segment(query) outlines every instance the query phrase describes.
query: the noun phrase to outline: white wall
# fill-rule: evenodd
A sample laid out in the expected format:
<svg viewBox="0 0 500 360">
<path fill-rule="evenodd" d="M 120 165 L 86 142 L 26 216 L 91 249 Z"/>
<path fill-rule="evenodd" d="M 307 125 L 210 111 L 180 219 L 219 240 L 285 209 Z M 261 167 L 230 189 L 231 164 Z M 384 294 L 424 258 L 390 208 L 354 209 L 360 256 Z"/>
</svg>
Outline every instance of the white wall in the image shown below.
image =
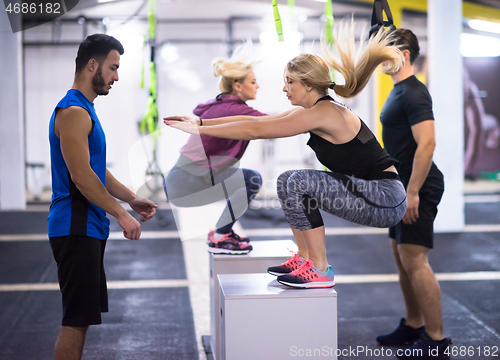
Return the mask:
<svg viewBox="0 0 500 360">
<path fill-rule="evenodd" d="M 439 209 L 435 224 L 436 231 L 445 232 L 462 232 L 465 221 L 464 214 L 464 196 L 463 192 L 464 176 L 463 164 L 464 144 L 463 85 L 463 72 L 462 57 L 460 51 L 460 35 L 462 31 L 462 3 L 455 0 L 428 0 L 429 66 L 430 92 L 433 99 L 433 107 L 436 120 L 436 140 L 437 144 L 434 158 L 443 173 L 445 180 L 445 190 Z"/>
<path fill-rule="evenodd" d="M 22 45 L 20 33 L 13 33 L 6 12 L 0 12 L 0 65 L 0 82 L 4 87 L 0 95 L 0 210 L 24 209 L 26 201 L 25 191 L 24 158 L 24 140 L 22 84 Z"/>
<path fill-rule="evenodd" d="M 50 186 L 50 153 L 48 137 L 50 117 L 57 103 L 72 86 L 74 70 L 74 50 L 66 47 L 51 47 L 35 48 L 27 47 L 25 51 L 25 88 L 26 110 L 26 157 L 28 163 L 42 163 L 46 165 L 44 170 L 37 169 L 38 174 L 41 184 L 34 184 L 32 171 L 28 172 L 27 182 L 30 189 L 34 190 L 36 186 Z"/>
</svg>

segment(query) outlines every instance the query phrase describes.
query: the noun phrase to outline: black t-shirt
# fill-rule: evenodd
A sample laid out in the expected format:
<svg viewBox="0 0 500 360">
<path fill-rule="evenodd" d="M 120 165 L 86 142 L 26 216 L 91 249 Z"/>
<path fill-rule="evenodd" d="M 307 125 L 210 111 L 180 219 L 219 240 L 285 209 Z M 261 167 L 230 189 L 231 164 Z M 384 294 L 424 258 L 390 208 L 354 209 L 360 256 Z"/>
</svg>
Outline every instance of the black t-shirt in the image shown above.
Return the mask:
<svg viewBox="0 0 500 360">
<path fill-rule="evenodd" d="M 398 170 L 401 177 L 409 178 L 412 170 L 414 156 L 417 146 L 412 133 L 411 127 L 423 121 L 430 120 L 434 120 L 432 108 L 432 99 L 425 85 L 418 80 L 414 75 L 396 84 L 390 93 L 383 107 L 380 115 L 380 119 L 383 126 L 382 136 L 385 148 L 390 155 L 399 161 Z"/>
</svg>

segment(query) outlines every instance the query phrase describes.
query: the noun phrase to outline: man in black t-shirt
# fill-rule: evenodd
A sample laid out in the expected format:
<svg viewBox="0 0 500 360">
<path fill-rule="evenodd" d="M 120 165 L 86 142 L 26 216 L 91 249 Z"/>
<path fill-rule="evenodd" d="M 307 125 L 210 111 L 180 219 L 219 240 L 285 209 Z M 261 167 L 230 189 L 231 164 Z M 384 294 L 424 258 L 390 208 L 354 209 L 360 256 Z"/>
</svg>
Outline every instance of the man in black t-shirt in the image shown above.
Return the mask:
<svg viewBox="0 0 500 360">
<path fill-rule="evenodd" d="M 445 351 L 451 340 L 445 337 L 442 323 L 440 287 L 428 262 L 428 252 L 433 246 L 433 224 L 444 189 L 443 175 L 432 160 L 435 144 L 434 119 L 432 108 L 432 100 L 426 87 L 414 76 L 412 64 L 419 54 L 418 38 L 409 30 L 399 28 L 396 32 L 396 40 L 394 45 L 399 47 L 405 58 L 405 65 L 395 73 L 390 73 L 394 86 L 385 103 L 380 116 L 383 127 L 383 139 L 385 148 L 391 156 L 399 161 L 398 171 L 406 189 L 408 202 L 407 211 L 402 221 L 388 231 L 399 274 L 399 279 L 406 306 L 406 318 L 401 319 L 400 325 L 393 333 L 376 337 L 381 345 L 398 345 L 413 344 L 412 349 L 423 349 L 424 358 L 435 358 L 427 355 L 429 349 L 439 349 L 440 358 L 446 358 Z M 408 358 L 403 355 L 397 358 Z"/>
</svg>

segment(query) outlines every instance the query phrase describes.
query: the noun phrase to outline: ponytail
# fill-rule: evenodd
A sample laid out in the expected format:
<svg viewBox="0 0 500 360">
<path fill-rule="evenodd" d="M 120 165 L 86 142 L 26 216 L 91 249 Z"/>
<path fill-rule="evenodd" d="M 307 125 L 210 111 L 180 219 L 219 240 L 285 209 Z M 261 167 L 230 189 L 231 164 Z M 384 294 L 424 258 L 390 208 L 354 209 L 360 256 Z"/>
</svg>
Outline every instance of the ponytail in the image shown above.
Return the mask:
<svg viewBox="0 0 500 360">
<path fill-rule="evenodd" d="M 394 41 L 394 37 L 392 33 L 386 33 L 383 28 L 365 44 L 364 38 L 360 40 L 360 44 L 356 48 L 354 32 L 354 23 L 352 20 L 350 26 L 341 23 L 340 29 L 334 36 L 338 52 L 338 57 L 336 57 L 327 43 L 322 42 L 322 51 L 325 62 L 331 68 L 337 71 L 343 76 L 345 81 L 344 85 L 335 84 L 334 89 L 335 93 L 344 98 L 350 98 L 360 93 L 367 84 L 375 69 L 383 62 L 383 71 L 387 73 L 396 73 L 404 65 L 404 57 L 401 51 L 395 46 L 389 46 Z"/>
<path fill-rule="evenodd" d="M 236 48 L 236 49 L 233 55 L 230 59 L 215 58 L 212 64 L 212 69 L 215 77 L 222 76 L 219 84 L 220 91 L 229 93 L 233 91 L 233 84 L 237 81 L 242 81 L 248 74 L 252 72 L 257 62 L 250 59 L 252 47 L 251 40 Z"/>
</svg>

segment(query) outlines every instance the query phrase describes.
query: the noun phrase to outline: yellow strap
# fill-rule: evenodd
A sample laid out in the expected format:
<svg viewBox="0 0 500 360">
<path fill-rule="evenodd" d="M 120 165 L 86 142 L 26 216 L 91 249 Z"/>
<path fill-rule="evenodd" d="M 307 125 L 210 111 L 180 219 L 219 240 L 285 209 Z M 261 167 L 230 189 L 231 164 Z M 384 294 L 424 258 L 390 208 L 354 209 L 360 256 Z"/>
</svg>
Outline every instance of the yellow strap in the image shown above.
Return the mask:
<svg viewBox="0 0 500 360">
<path fill-rule="evenodd" d="M 332 0 L 327 0 L 325 3 L 325 15 L 326 19 L 325 36 L 325 41 L 330 44 L 333 44 L 334 40 L 333 35 L 333 29 L 334 21 L 332 4 Z"/>
<path fill-rule="evenodd" d="M 277 0 L 272 0 L 273 9 L 275 21 L 276 30 L 278 35 L 278 39 L 280 42 L 284 41 L 283 31 L 282 24 L 280 16 L 278 9 Z"/>
</svg>

